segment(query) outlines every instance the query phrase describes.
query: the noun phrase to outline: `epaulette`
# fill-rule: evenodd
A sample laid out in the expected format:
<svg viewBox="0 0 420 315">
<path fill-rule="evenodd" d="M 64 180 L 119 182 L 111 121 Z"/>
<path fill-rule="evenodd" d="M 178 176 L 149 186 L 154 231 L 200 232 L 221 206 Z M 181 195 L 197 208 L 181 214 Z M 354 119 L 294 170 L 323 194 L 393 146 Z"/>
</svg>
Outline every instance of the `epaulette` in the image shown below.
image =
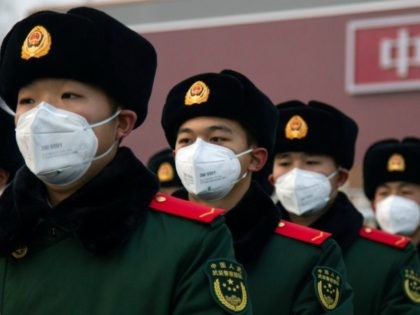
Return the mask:
<svg viewBox="0 0 420 315">
<path fill-rule="evenodd" d="M 281 235 L 294 239 L 308 243 L 318 245 L 322 244 L 325 240 L 331 237 L 331 233 L 325 232 L 301 225 L 296 224 L 285 220 L 281 220 L 276 228 L 275 233 Z"/>
<path fill-rule="evenodd" d="M 394 247 L 402 249 L 406 247 L 406 245 L 410 242 L 410 238 L 405 236 L 387 233 L 383 231 L 369 227 L 362 227 L 359 231 L 359 235 L 364 238 L 380 243 L 388 245 Z"/>
<path fill-rule="evenodd" d="M 181 217 L 198 221 L 208 223 L 212 222 L 215 218 L 223 214 L 225 211 L 221 209 L 202 205 L 181 199 L 168 195 L 160 193 L 157 193 L 153 198 L 149 205 L 149 207 L 155 210 L 169 214 Z"/>
</svg>

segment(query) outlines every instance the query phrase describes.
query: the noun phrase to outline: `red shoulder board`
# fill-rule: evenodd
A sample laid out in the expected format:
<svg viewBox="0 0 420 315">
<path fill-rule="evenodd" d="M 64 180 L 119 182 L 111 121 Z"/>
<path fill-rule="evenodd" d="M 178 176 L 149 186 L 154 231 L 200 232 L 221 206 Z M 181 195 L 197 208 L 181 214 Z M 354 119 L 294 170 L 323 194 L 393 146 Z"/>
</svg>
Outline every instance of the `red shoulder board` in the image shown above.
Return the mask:
<svg viewBox="0 0 420 315">
<path fill-rule="evenodd" d="M 181 199 L 168 195 L 160 193 L 157 193 L 153 198 L 149 205 L 152 209 L 169 214 L 185 218 L 203 222 L 208 223 L 212 222 L 215 218 L 221 215 L 225 212 L 224 210 L 207 206 L 202 205 Z"/>
<path fill-rule="evenodd" d="M 390 234 L 380 230 L 368 227 L 362 227 L 359 231 L 359 235 L 364 238 L 371 240 L 388 245 L 394 247 L 402 249 L 406 247 L 406 245 L 410 242 L 410 238 L 405 236 L 393 234 Z"/>
<path fill-rule="evenodd" d="M 331 233 L 325 232 L 301 225 L 296 224 L 288 221 L 281 220 L 277 227 L 275 231 L 277 234 L 281 235 L 301 241 L 312 244 L 320 245 L 327 239 L 331 236 Z"/>
</svg>

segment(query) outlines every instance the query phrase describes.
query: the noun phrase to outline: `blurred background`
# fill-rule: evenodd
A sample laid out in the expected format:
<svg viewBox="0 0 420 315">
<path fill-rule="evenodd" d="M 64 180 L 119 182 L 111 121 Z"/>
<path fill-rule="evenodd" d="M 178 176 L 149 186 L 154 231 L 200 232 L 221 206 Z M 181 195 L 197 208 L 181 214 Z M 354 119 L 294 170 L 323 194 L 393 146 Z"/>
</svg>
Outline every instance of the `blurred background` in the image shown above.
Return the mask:
<svg viewBox="0 0 420 315">
<path fill-rule="evenodd" d="M 161 111 L 168 91 L 178 82 L 192 75 L 202 72 L 217 72 L 227 68 L 235 69 L 247 75 L 276 103 L 292 99 L 307 101 L 314 99 L 330 103 L 357 120 L 360 129 L 357 145 L 355 165 L 345 189 L 360 210 L 367 218 L 371 217 L 370 206 L 364 197 L 361 188 L 361 165 L 363 156 L 368 146 L 378 140 L 386 138 L 401 138 L 405 136 L 420 136 L 420 0 L 408 0 L 367 1 L 359 0 L 197 0 L 97 1 L 53 0 L 0 0 L 0 39 L 20 19 L 32 12 L 44 9 L 64 11 L 72 7 L 82 5 L 100 8 L 143 35 L 152 42 L 158 52 L 158 70 L 146 122 L 124 141 L 144 163 L 155 152 L 167 146 L 160 124 Z"/>
</svg>

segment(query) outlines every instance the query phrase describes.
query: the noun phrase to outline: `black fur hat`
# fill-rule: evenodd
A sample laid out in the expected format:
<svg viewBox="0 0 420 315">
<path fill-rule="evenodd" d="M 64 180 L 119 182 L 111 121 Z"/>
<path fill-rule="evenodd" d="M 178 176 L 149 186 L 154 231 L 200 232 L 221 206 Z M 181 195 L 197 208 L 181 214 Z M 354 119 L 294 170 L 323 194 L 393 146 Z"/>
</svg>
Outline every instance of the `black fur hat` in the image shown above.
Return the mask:
<svg viewBox="0 0 420 315">
<path fill-rule="evenodd" d="M 277 122 L 277 111 L 272 101 L 246 77 L 242 74 L 232 70 L 224 70 L 219 73 L 205 73 L 194 76 L 180 82 L 171 89 L 167 97 L 162 116 L 162 125 L 168 142 L 172 148 L 174 147 L 179 127 L 186 121 L 193 118 L 203 116 L 209 116 L 225 118 L 233 120 L 241 124 L 257 141 L 259 146 L 266 148 L 270 152 L 273 150 L 275 129 Z"/>
<path fill-rule="evenodd" d="M 342 167 L 349 170 L 353 167 L 355 151 L 355 147 L 358 131 L 358 127 L 354 120 L 332 106 L 321 102 L 312 100 L 307 104 L 297 100 L 293 100 L 277 105 L 279 116 L 279 122 L 276 139 L 275 153 L 292 151 L 297 152 L 304 152 L 316 154 L 323 154 L 331 156 Z"/>
<path fill-rule="evenodd" d="M 138 117 L 136 127 L 143 122 L 147 114 L 147 107 L 151 92 L 157 64 L 157 58 L 153 46 L 144 38 L 107 14 L 95 9 L 83 7 L 70 9 L 67 13 L 47 11 L 36 12 L 19 22 L 9 31 L 2 43 L 0 54 L 0 94 L 10 108 L 15 111 L 19 89 L 37 79 L 44 78 L 59 78 L 76 80 L 100 88 L 120 105 L 125 108 L 135 111 Z"/>
<path fill-rule="evenodd" d="M 374 198 L 377 187 L 387 182 L 396 181 L 403 181 L 420 185 L 420 138 L 408 137 L 400 141 L 396 139 L 387 139 L 376 142 L 369 147 L 365 155 L 363 165 L 363 174 L 365 195 L 371 200 Z"/>
</svg>

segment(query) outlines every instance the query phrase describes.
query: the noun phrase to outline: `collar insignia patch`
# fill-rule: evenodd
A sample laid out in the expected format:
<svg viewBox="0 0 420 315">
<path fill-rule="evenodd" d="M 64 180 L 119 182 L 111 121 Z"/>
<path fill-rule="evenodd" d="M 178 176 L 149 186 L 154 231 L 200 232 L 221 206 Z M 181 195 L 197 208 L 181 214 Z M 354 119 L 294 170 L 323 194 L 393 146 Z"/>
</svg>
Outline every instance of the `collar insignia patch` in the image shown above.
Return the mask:
<svg viewBox="0 0 420 315">
<path fill-rule="evenodd" d="M 157 173 L 158 178 L 160 182 L 167 182 L 173 180 L 174 176 L 174 170 L 172 166 L 169 162 L 163 162 L 159 167 Z"/>
<path fill-rule="evenodd" d="M 245 311 L 248 305 L 248 294 L 246 286 L 246 274 L 242 266 L 235 262 L 227 260 L 223 260 L 212 260 L 207 263 L 206 273 L 210 282 L 210 289 L 213 297 L 222 308 L 232 314 L 239 314 Z"/>
<path fill-rule="evenodd" d="M 342 284 L 342 276 L 332 269 L 327 267 L 322 266 L 318 266 L 313 269 L 313 274 L 316 294 L 323 308 L 327 311 L 331 311 L 335 309 L 339 304 Z"/>
<path fill-rule="evenodd" d="M 286 125 L 285 130 L 285 135 L 287 139 L 301 139 L 306 137 L 307 135 L 308 129 L 308 125 L 307 124 L 302 117 L 298 115 L 294 115 L 288 122 Z"/>
<path fill-rule="evenodd" d="M 420 275 L 417 273 L 412 269 L 407 268 L 402 271 L 403 283 L 403 288 L 406 295 L 410 300 L 411 301 L 419 305 L 420 301 Z"/>
<path fill-rule="evenodd" d="M 192 84 L 192 85 L 187 92 L 185 96 L 184 104 L 188 106 L 196 104 L 200 104 L 207 101 L 210 93 L 210 90 L 206 84 L 202 81 L 196 81 L 196 82 Z"/>
<path fill-rule="evenodd" d="M 51 47 L 51 36 L 47 30 L 42 26 L 38 25 L 33 28 L 29 33 L 24 41 L 21 51 L 21 58 L 25 60 L 32 58 L 39 58 L 47 55 Z"/>
<path fill-rule="evenodd" d="M 404 157 L 400 154 L 395 153 L 388 159 L 387 168 L 388 172 L 404 172 L 405 170 L 405 162 Z"/>
</svg>

